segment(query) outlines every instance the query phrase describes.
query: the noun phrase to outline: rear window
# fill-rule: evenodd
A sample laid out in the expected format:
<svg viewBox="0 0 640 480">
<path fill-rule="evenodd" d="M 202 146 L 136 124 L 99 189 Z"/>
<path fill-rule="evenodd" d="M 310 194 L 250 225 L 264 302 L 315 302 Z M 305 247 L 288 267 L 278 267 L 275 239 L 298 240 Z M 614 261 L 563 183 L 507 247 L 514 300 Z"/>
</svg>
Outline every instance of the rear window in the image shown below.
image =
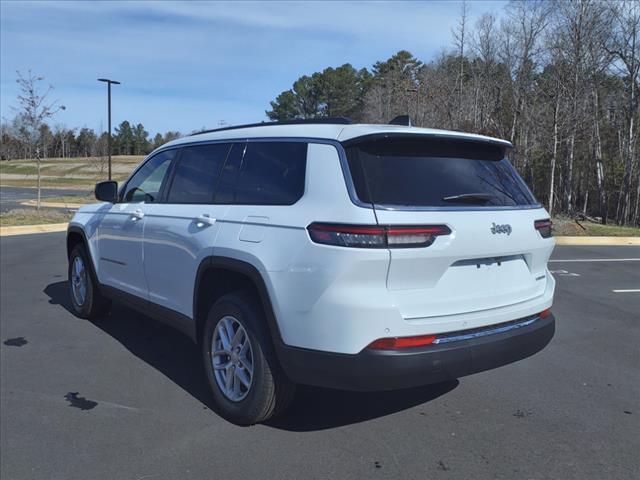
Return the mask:
<svg viewBox="0 0 640 480">
<path fill-rule="evenodd" d="M 467 206 L 522 206 L 537 205 L 537 201 L 505 156 L 505 149 L 501 146 L 484 142 L 415 136 L 411 137 L 389 137 L 356 141 L 345 145 L 349 166 L 358 198 L 363 202 L 393 206 L 444 207 Z"/>
</svg>

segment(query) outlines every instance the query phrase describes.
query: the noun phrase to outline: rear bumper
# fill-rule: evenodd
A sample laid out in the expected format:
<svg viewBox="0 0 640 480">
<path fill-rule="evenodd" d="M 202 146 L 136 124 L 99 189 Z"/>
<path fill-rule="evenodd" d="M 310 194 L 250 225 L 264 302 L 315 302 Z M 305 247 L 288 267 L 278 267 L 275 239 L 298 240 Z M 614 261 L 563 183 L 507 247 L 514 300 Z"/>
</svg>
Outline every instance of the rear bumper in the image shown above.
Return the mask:
<svg viewBox="0 0 640 480">
<path fill-rule="evenodd" d="M 394 351 L 384 350 L 366 350 L 354 355 L 333 353 L 282 346 L 278 347 L 278 356 L 287 375 L 296 383 L 349 390 L 365 391 L 390 390 L 413 387 L 450 380 L 505 365 L 528 357 L 543 349 L 551 340 L 555 331 L 555 318 L 551 315 L 545 318 L 537 317 L 523 326 L 480 336 L 468 335 L 472 337 L 435 345 Z"/>
</svg>

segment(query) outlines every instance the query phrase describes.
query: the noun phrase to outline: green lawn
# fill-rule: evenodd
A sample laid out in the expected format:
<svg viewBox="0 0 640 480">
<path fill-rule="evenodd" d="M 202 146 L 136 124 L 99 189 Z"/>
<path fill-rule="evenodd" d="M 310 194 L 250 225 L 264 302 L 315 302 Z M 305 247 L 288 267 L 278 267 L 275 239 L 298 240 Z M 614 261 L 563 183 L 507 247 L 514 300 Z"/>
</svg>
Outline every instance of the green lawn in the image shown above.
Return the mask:
<svg viewBox="0 0 640 480">
<path fill-rule="evenodd" d="M 87 158 L 63 158 L 42 159 L 41 164 L 41 187 L 51 187 L 87 189 L 92 189 L 96 182 L 106 179 L 107 173 L 106 159 L 99 159 L 95 157 Z M 22 187 L 37 187 L 37 168 L 36 161 L 32 159 L 0 161 L 0 185 Z M 121 182 L 125 180 L 133 169 L 143 160 L 144 156 L 113 156 L 112 161 L 113 176 L 114 180 Z"/>
<path fill-rule="evenodd" d="M 0 226 L 38 225 L 43 224 L 50 224 L 67 222 L 71 219 L 72 215 L 71 213 L 64 213 L 57 211 L 45 209 L 38 211 L 36 209 L 28 208 L 16 209 L 0 214 Z"/>
<path fill-rule="evenodd" d="M 588 221 L 577 221 L 567 218 L 561 217 L 553 218 L 554 231 L 554 235 L 559 236 L 614 236 L 633 237 L 640 236 L 640 228 L 636 228 L 627 226 L 620 226 L 613 224 L 604 225 Z"/>
</svg>

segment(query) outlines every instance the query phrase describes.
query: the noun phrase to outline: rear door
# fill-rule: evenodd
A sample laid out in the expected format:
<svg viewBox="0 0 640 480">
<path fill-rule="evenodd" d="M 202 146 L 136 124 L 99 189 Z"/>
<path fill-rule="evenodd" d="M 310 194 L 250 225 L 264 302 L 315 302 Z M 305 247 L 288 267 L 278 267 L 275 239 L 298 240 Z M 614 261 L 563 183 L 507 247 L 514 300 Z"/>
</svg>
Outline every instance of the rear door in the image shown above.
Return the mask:
<svg viewBox="0 0 640 480">
<path fill-rule="evenodd" d="M 391 226 L 442 225 L 448 227 L 450 233 L 437 236 L 430 246 L 415 248 L 390 248 L 391 259 L 386 286 L 393 293 L 402 314 L 407 320 L 465 313 L 507 306 L 532 299 L 543 294 L 546 286 L 546 265 L 554 244 L 553 238 L 543 238 L 546 230 L 537 230 L 535 221 L 548 219 L 548 214 L 539 204 L 505 157 L 505 144 L 411 135 L 407 136 L 363 139 L 346 146 L 350 169 L 359 198 L 374 205 L 378 224 Z"/>
<path fill-rule="evenodd" d="M 202 259 L 212 254 L 214 243 L 220 227 L 220 221 L 228 210 L 228 205 L 215 205 L 213 202 L 221 171 L 232 147 L 231 143 L 217 143 L 186 146 L 181 148 L 168 186 L 161 202 L 151 206 L 145 215 L 144 256 L 144 271 L 149 289 L 149 301 L 189 317 L 193 315 L 193 294 L 197 271 Z"/>
</svg>

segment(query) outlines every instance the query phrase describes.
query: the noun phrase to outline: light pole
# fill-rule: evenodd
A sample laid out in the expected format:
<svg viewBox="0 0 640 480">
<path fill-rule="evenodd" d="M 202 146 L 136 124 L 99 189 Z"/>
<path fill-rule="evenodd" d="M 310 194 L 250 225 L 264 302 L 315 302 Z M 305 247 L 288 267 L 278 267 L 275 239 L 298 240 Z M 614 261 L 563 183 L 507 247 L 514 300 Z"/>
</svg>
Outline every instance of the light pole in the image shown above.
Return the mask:
<svg viewBox="0 0 640 480">
<path fill-rule="evenodd" d="M 111 149 L 111 84 L 119 85 L 121 82 L 113 80 L 103 78 L 99 78 L 98 81 L 107 83 L 108 87 L 108 179 L 111 180 L 112 178 Z"/>
</svg>

